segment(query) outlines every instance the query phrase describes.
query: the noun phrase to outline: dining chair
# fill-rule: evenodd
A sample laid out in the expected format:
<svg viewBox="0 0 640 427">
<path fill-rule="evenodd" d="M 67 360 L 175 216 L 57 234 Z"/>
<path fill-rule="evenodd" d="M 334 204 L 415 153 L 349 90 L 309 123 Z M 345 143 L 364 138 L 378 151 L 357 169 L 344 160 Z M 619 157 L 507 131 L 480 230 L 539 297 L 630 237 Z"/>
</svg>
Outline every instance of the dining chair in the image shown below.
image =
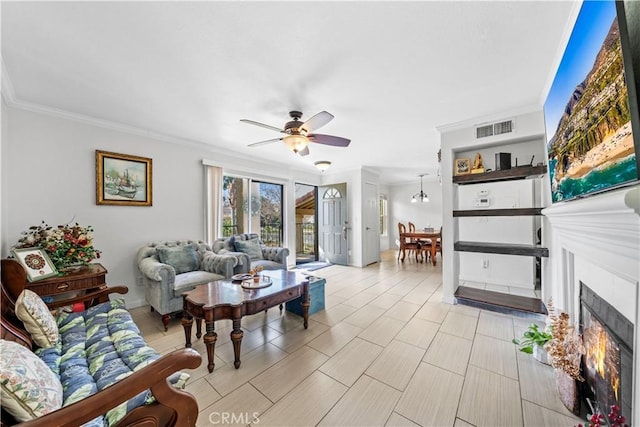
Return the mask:
<svg viewBox="0 0 640 427">
<path fill-rule="evenodd" d="M 419 244 L 422 250 L 420 250 L 420 256 L 421 262 L 424 255 L 424 260 L 427 261 L 430 255 L 431 239 L 425 238 L 423 239 L 412 239 L 414 242 Z M 408 222 L 409 233 L 415 233 L 416 229 L 415 224 Z"/>
<path fill-rule="evenodd" d="M 398 255 L 398 259 L 400 259 L 400 255 L 404 252 L 409 254 L 414 253 L 417 263 L 418 261 L 418 256 L 420 252 L 420 243 L 413 239 L 407 238 L 403 238 L 402 235 L 407 232 L 406 226 L 402 222 L 398 222 L 398 227 L 400 242 L 400 247 Z"/>
</svg>

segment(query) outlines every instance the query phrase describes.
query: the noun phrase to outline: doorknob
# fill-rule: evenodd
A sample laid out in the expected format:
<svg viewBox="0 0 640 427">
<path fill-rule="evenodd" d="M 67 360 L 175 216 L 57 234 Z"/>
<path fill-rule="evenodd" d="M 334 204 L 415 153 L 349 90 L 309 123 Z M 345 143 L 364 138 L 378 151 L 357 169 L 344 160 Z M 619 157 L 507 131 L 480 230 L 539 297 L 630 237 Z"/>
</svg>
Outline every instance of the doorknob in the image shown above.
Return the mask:
<svg viewBox="0 0 640 427">
<path fill-rule="evenodd" d="M 342 229 L 342 236 L 343 240 L 347 240 L 347 231 L 350 229 L 346 226 L 348 225 L 348 221 L 344 221 L 344 225 Z"/>
<path fill-rule="evenodd" d="M 366 227 L 366 230 L 370 230 L 371 228 L 370 227 Z"/>
</svg>

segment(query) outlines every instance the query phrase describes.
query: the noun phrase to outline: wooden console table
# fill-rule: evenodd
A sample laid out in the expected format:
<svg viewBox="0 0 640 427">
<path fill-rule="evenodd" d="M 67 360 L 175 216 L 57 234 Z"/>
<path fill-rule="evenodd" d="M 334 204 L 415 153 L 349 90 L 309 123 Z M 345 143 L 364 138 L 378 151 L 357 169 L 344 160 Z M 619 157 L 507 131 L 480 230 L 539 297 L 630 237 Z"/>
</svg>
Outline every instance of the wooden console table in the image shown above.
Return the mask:
<svg viewBox="0 0 640 427">
<path fill-rule="evenodd" d="M 89 292 L 99 290 L 107 287 L 106 282 L 106 277 L 107 271 L 100 263 L 96 263 L 81 267 L 77 271 L 73 271 L 62 275 L 27 283 L 26 288 L 31 290 L 42 297 L 47 296 L 54 296 L 68 292 L 81 291 Z"/>
</svg>

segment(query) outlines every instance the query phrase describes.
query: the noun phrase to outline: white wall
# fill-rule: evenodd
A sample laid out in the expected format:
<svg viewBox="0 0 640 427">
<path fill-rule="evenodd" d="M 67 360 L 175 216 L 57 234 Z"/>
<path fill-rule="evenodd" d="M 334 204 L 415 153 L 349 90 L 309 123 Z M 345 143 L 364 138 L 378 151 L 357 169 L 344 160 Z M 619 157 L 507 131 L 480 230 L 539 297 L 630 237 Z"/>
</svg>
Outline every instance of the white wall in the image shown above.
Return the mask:
<svg viewBox="0 0 640 427">
<path fill-rule="evenodd" d="M 0 137 L 0 242 L 4 241 L 3 235 L 5 229 L 5 221 L 6 217 L 3 213 L 5 208 L 7 205 L 4 195 L 7 194 L 4 187 L 7 181 L 5 178 L 6 169 L 3 165 L 5 156 L 5 150 L 6 142 L 8 139 L 8 132 L 9 128 L 7 118 L 7 107 L 4 98 L 0 97 L 1 110 L 0 119 L 1 136 Z"/>
<path fill-rule="evenodd" d="M 3 104 L 2 143 L 2 213 L 1 256 L 7 258 L 11 246 L 18 240 L 21 231 L 44 220 L 51 226 L 73 221 L 94 227 L 95 246 L 103 252 L 100 261 L 108 270 L 107 284 L 129 286 L 129 293 L 125 298 L 129 307 L 144 305 L 144 290 L 136 285 L 137 269 L 133 260 L 138 247 L 149 241 L 168 239 L 204 239 L 203 159 L 216 161 L 236 171 L 246 171 L 248 176 L 273 176 L 285 182 L 285 217 L 287 234 L 285 240 L 290 248 L 295 247 L 294 182 L 299 181 L 315 185 L 320 183 L 319 173 L 313 169 L 309 173 L 283 165 L 269 165 L 237 158 L 193 145 L 182 145 L 134 135 L 120 131 L 8 107 Z M 95 149 L 148 157 L 153 159 L 153 207 L 99 206 L 95 204 Z M 289 260 L 292 266 L 296 261 L 293 255 Z"/>
</svg>

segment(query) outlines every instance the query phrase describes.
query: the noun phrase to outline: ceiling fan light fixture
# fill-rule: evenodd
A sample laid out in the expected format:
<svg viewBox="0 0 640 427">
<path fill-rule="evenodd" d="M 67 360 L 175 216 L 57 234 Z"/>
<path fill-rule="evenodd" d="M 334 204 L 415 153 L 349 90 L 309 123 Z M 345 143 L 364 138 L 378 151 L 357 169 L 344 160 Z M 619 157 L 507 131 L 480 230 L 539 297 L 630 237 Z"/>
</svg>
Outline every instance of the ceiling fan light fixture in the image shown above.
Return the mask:
<svg viewBox="0 0 640 427">
<path fill-rule="evenodd" d="M 297 153 L 307 147 L 309 141 L 305 136 L 297 134 L 289 135 L 284 137 L 283 141 L 287 147 L 295 153 Z"/>
<path fill-rule="evenodd" d="M 420 174 L 421 182 L 420 188 L 420 192 L 414 194 L 411 200 L 411 203 L 416 203 L 419 201 L 423 203 L 425 203 L 429 202 L 429 200 L 428 196 L 423 190 L 423 176 L 427 174 Z"/>
<path fill-rule="evenodd" d="M 316 168 L 323 172 L 327 170 L 331 165 L 331 163 L 330 161 L 322 160 L 321 161 L 317 161 L 313 164 L 317 167 Z"/>
</svg>

